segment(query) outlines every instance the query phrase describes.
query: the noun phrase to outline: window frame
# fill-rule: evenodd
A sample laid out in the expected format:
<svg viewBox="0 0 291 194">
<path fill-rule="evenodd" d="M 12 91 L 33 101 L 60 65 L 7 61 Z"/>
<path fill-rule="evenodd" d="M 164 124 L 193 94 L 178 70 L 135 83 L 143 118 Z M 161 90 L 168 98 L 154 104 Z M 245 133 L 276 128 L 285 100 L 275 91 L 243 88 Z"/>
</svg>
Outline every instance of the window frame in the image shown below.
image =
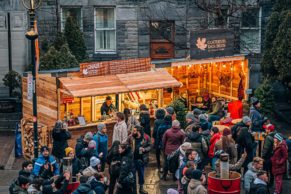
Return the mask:
<svg viewBox="0 0 291 194">
<path fill-rule="evenodd" d="M 175 27 L 175 20 L 170 20 L 167 22 L 171 23 L 171 40 L 168 40 L 164 38 L 162 39 L 155 39 L 151 38 L 153 37 L 152 33 L 153 35 L 152 30 L 152 24 L 153 22 L 157 22 L 161 23 L 166 21 L 163 20 L 150 20 L 149 23 L 150 27 L 149 31 L 150 29 L 150 42 L 167 42 L 174 43 L 175 41 L 176 28 Z"/>
<path fill-rule="evenodd" d="M 258 9 L 259 13 L 258 18 L 259 16 L 259 21 L 258 27 L 244 27 L 242 24 L 242 20 L 241 18 L 240 25 L 240 53 L 245 54 L 252 53 L 256 53 L 258 54 L 262 52 L 261 46 L 262 40 L 262 33 L 261 35 L 262 29 L 262 7 L 250 7 L 247 9 Z M 241 44 L 242 46 L 242 41 L 241 43 L 242 38 L 241 38 L 244 33 L 242 32 L 246 32 L 248 31 L 257 31 L 258 35 L 258 45 L 260 45 L 259 49 L 250 48 L 244 49 L 242 49 Z"/>
<path fill-rule="evenodd" d="M 60 18 L 61 22 L 61 31 L 63 32 L 65 28 L 65 22 L 67 21 L 63 21 L 63 9 L 80 9 L 80 29 L 83 33 L 83 13 L 82 6 L 61 6 Z"/>
<path fill-rule="evenodd" d="M 116 7 L 110 6 L 104 6 L 100 7 L 94 7 L 94 53 L 97 54 L 116 54 L 117 52 L 117 38 L 116 19 Z M 97 50 L 96 45 L 96 32 L 99 31 L 103 31 L 105 30 L 115 30 L 115 34 L 114 32 L 115 38 L 115 49 L 113 50 Z M 97 31 L 96 22 L 96 9 L 113 9 L 114 13 L 114 28 L 99 28 Z"/>
</svg>

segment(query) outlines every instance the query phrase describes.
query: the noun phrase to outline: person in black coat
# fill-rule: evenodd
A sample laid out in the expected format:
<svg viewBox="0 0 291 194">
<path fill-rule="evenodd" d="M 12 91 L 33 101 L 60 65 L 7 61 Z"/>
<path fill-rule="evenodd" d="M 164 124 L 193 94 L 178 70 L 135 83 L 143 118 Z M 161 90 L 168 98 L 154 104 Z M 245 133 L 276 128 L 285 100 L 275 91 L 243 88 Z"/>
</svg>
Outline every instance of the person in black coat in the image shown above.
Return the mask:
<svg viewBox="0 0 291 194">
<path fill-rule="evenodd" d="M 122 159 L 121 160 L 120 174 L 118 180 L 117 186 L 117 190 L 116 194 L 133 194 L 134 192 L 134 184 L 136 184 L 133 172 L 134 168 L 133 161 L 133 154 L 130 146 L 126 143 L 119 145 L 119 151 L 121 155 Z"/>
<path fill-rule="evenodd" d="M 237 139 L 236 143 L 238 144 L 238 153 L 239 159 L 245 150 L 247 154 L 247 157 L 243 165 L 244 169 L 247 169 L 249 163 L 253 161 L 254 154 L 255 143 L 254 138 L 251 133 L 250 133 L 248 128 L 244 127 L 243 128 L 242 127 L 238 133 Z"/>
<path fill-rule="evenodd" d="M 97 194 L 105 194 L 108 187 L 107 183 L 108 185 L 107 177 L 105 177 L 103 173 L 98 173 L 93 176 L 95 177 L 90 183 L 91 187 L 95 192 Z"/>
<path fill-rule="evenodd" d="M 151 137 L 151 133 L 150 120 L 150 115 L 148 109 L 145 104 L 141 104 L 143 105 L 140 105 L 140 111 L 141 111 L 139 116 L 140 124 L 143 128 L 145 133 Z"/>
<path fill-rule="evenodd" d="M 45 181 L 44 181 L 42 190 L 42 194 L 64 194 L 66 190 L 69 183 L 70 177 L 70 173 L 68 172 L 66 172 L 55 181 L 53 181 L 53 179 Z M 62 182 L 63 182 L 62 187 L 60 189 L 56 189 L 56 185 L 58 185 Z"/>
<path fill-rule="evenodd" d="M 79 182 L 80 180 L 80 184 L 77 188 L 72 194 L 93 194 L 95 193 L 93 189 L 92 189 L 90 184 L 88 182 L 87 184 L 89 177 L 85 176 L 81 176 Z"/>
<path fill-rule="evenodd" d="M 108 153 L 107 158 L 107 163 L 109 166 L 110 181 L 108 194 L 113 194 L 114 192 L 115 185 L 119 176 L 120 172 L 121 160 L 121 153 L 120 155 L 119 150 L 120 142 L 118 141 L 114 141 L 111 147 L 111 148 Z"/>
<path fill-rule="evenodd" d="M 27 178 L 31 181 L 33 180 L 32 169 L 33 171 L 33 163 L 30 161 L 24 161 L 22 164 L 22 168 L 19 172 L 19 176 L 21 176 L 21 175 Z"/>
<path fill-rule="evenodd" d="M 92 132 L 88 132 L 84 135 L 86 136 L 81 136 L 78 140 L 77 138 L 77 143 L 75 147 L 75 151 L 76 157 L 82 161 L 84 157 L 85 158 L 90 158 L 89 159 L 91 158 L 87 156 L 90 155 L 91 155 L 91 150 L 88 149 L 88 145 L 91 140 L 93 139 L 93 135 Z M 84 162 L 86 163 L 81 165 L 89 166 L 88 161 L 87 159 Z"/>
<path fill-rule="evenodd" d="M 71 138 L 71 135 L 67 128 L 63 123 L 63 122 L 59 120 L 59 121 L 56 122 L 54 128 L 52 132 L 53 143 L 52 154 L 53 155 L 60 161 L 65 155 L 65 148 L 69 147 L 68 146 L 67 140 Z"/>
<path fill-rule="evenodd" d="M 161 168 L 161 162 L 160 160 L 161 150 L 159 146 L 158 135 L 158 130 L 160 125 L 164 123 L 164 118 L 166 113 L 164 109 L 158 109 L 156 112 L 156 119 L 154 123 L 154 126 L 153 137 L 155 141 L 154 140 L 154 145 L 156 152 L 157 167 L 159 171 Z"/>
<path fill-rule="evenodd" d="M 78 158 L 75 157 L 74 149 L 70 147 L 68 147 L 65 149 L 66 157 L 72 158 L 72 162 L 71 160 L 72 166 L 72 177 L 75 177 L 81 173 L 83 169 L 81 162 Z M 64 168 L 63 163 L 61 167 L 61 173 L 63 170 L 63 166 Z"/>
</svg>

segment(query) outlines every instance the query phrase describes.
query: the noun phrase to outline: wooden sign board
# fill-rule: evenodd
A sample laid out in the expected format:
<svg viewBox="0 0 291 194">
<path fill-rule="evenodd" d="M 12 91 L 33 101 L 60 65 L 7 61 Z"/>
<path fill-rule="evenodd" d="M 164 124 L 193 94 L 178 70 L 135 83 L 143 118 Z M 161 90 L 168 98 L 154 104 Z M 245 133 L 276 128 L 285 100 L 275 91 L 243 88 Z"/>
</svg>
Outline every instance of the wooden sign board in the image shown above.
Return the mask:
<svg viewBox="0 0 291 194">
<path fill-rule="evenodd" d="M 95 76 L 110 75 L 122 74 L 136 72 L 141 72 L 150 71 L 151 67 L 151 62 L 150 58 L 137 58 L 135 59 L 118 60 L 108 61 L 99 62 L 81 63 L 80 66 L 80 72 L 83 77 Z"/>
<path fill-rule="evenodd" d="M 73 103 L 74 101 L 74 97 L 72 96 L 66 95 L 68 94 L 61 93 L 60 95 L 61 103 L 65 104 L 68 103 Z"/>
</svg>

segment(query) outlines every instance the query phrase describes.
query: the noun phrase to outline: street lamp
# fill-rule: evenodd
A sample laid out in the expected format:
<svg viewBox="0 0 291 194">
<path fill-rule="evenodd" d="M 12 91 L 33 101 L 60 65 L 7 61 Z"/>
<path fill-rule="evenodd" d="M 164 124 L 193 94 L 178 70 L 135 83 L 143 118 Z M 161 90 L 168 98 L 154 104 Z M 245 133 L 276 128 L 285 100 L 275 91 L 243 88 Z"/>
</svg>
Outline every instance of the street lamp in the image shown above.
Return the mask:
<svg viewBox="0 0 291 194">
<path fill-rule="evenodd" d="M 33 117 L 34 137 L 34 158 L 38 158 L 38 133 L 37 114 L 37 105 L 36 86 L 36 67 L 35 60 L 36 62 L 35 45 L 35 41 L 38 37 L 38 33 L 36 32 L 34 27 L 35 15 L 35 10 L 40 6 L 41 2 L 41 0 L 22 0 L 23 5 L 29 12 L 29 29 L 25 34 L 26 38 L 30 40 L 31 42 L 31 63 L 33 68 L 32 68 L 33 88 Z"/>
</svg>

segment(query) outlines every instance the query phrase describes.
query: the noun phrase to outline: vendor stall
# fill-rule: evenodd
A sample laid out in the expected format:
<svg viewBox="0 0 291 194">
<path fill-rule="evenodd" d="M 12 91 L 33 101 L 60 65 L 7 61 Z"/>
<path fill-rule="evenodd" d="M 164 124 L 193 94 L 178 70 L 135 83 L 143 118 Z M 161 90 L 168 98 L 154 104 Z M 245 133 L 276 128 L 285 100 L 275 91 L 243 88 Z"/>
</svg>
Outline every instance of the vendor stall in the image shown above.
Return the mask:
<svg viewBox="0 0 291 194">
<path fill-rule="evenodd" d="M 176 87 L 180 87 L 181 83 L 176 80 L 165 69 L 156 69 L 152 68 L 149 59 L 132 59 L 128 60 L 124 60 L 105 62 L 96 62 L 80 64 L 80 72 L 51 73 L 39 74 L 37 81 L 38 117 L 38 122 L 46 126 L 50 132 L 57 120 L 67 121 L 69 130 L 72 134 L 72 138 L 69 142 L 70 146 L 74 147 L 77 138 L 89 131 L 96 132 L 98 123 L 102 122 L 106 124 L 108 132 L 110 147 L 113 132 L 113 128 L 116 122 L 114 115 L 116 111 L 122 111 L 127 107 L 133 110 L 134 113 L 138 113 L 140 104 L 146 104 L 150 109 L 153 116 L 155 110 L 153 109 L 164 106 L 163 95 L 163 90 Z M 23 115 L 24 119 L 32 119 L 32 103 L 30 98 L 29 89 L 30 75 L 26 74 L 23 78 Z M 107 98 L 112 102 L 113 111 L 109 114 L 101 112 L 101 107 Z M 48 143 L 52 143 L 51 138 Z"/>
</svg>

